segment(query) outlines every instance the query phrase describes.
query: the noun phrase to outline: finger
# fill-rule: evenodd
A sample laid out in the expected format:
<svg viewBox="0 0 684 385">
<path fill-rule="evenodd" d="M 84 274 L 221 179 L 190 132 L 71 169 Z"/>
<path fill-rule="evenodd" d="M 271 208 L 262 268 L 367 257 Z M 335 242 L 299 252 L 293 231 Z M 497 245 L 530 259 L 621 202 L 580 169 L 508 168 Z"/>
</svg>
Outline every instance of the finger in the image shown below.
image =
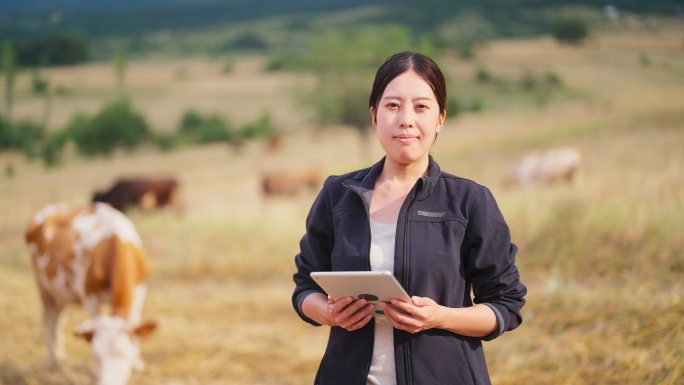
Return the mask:
<svg viewBox="0 0 684 385">
<path fill-rule="evenodd" d="M 356 330 L 364 326 L 369 322 L 372 317 L 372 314 L 368 314 L 355 323 L 349 326 L 349 327 L 345 330 L 352 331 Z"/>
<path fill-rule="evenodd" d="M 422 330 L 422 328 L 417 326 L 412 325 L 408 325 L 393 319 L 390 319 L 390 320 L 392 324 L 393 328 L 400 330 L 401 330 L 414 334 Z"/>
<path fill-rule="evenodd" d="M 352 298 L 350 297 L 344 297 L 334 303 L 331 310 L 332 313 L 335 314 L 341 313 L 348 305 L 352 303 Z"/>
<path fill-rule="evenodd" d="M 412 314 L 415 312 L 416 308 L 412 303 L 402 301 L 393 299 L 392 301 L 391 299 L 391 304 L 397 308 L 408 314 Z"/>
<path fill-rule="evenodd" d="M 422 324 L 422 322 L 414 317 L 412 314 L 408 314 L 404 312 L 393 307 L 389 307 L 385 312 L 386 315 L 388 315 L 397 322 L 404 325 L 411 327 L 420 327 Z"/>
<path fill-rule="evenodd" d="M 346 315 L 343 312 L 338 319 L 340 325 L 346 328 L 354 324 L 372 312 L 373 306 L 372 304 L 367 304 L 365 308 L 358 309 L 358 310 L 350 314 Z"/>
<path fill-rule="evenodd" d="M 342 316 L 346 318 L 350 317 L 350 316 L 358 311 L 368 304 L 367 300 L 359 299 L 348 305 L 340 314 Z"/>
</svg>

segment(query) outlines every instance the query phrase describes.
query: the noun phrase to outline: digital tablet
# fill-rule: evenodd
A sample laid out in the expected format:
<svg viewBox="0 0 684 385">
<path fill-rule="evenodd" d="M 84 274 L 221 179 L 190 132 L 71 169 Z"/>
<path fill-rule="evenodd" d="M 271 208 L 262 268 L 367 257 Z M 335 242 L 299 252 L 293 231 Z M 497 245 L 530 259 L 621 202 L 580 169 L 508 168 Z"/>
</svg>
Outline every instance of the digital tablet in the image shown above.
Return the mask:
<svg viewBox="0 0 684 385">
<path fill-rule="evenodd" d="M 329 296 L 336 300 L 349 296 L 355 299 L 364 299 L 375 305 L 375 314 L 383 314 L 382 310 L 377 306 L 380 301 L 384 301 L 388 302 L 392 299 L 399 299 L 407 301 L 411 301 L 411 298 L 390 271 L 337 271 L 333 272 L 313 272 L 310 274 L 312 278 Z"/>
</svg>

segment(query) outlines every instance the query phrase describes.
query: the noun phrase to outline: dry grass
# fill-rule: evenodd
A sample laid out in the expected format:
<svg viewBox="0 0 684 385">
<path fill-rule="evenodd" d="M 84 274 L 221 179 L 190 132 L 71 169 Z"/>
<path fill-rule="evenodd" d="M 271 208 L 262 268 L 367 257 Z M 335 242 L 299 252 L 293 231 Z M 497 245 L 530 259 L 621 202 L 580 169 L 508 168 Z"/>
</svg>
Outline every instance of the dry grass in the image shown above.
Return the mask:
<svg viewBox="0 0 684 385">
<path fill-rule="evenodd" d="M 639 37 L 607 36 L 580 50 L 559 47 L 546 40 L 492 43 L 481 60 L 495 71 L 531 65 L 554 68 L 566 82 L 588 96 L 547 106 L 503 109 L 449 121 L 433 152 L 445 170 L 481 181 L 493 189 L 520 248 L 518 264 L 530 291 L 521 329 L 485 345 L 493 381 L 497 384 L 678 384 L 684 380 L 684 232 L 684 156 L 683 63 L 679 31 Z M 301 323 L 290 306 L 292 261 L 313 194 L 307 193 L 290 200 L 263 201 L 258 194 L 258 171 L 319 165 L 327 173 L 340 173 L 368 163 L 359 153 L 355 136 L 345 131 L 326 133 L 316 141 L 304 135 L 290 134 L 281 153 L 266 154 L 261 143 L 250 144 L 240 155 L 222 146 L 206 146 L 167 154 L 145 151 L 90 161 L 71 157 L 63 168 L 48 171 L 13 154 L 0 154 L 0 167 L 12 162 L 16 175 L 0 179 L 0 384 L 88 384 L 90 354 L 86 346 L 67 334 L 67 350 L 72 358 L 59 372 L 48 371 L 37 297 L 20 236 L 27 218 L 42 205 L 56 201 L 83 204 L 94 187 L 107 185 L 117 174 L 173 173 L 182 181 L 185 215 L 130 213 L 148 248 L 154 268 L 144 314 L 160 321 L 160 332 L 142 344 L 149 371 L 134 375 L 130 384 L 310 384 L 324 348 L 328 331 Z M 267 85 L 299 81 L 294 75 L 261 75 L 251 59 L 237 64 L 236 73 L 225 78 L 210 63 L 187 64 L 187 93 L 198 108 L 211 109 L 223 104 L 224 111 L 257 111 L 256 99 L 267 107 L 284 101 L 277 111 L 292 122 L 307 121 L 287 95 L 272 92 Z M 525 150 L 562 144 L 578 146 L 585 156 L 581 178 L 574 185 L 503 189 L 500 183 L 508 165 Z M 159 116 L 184 106 L 182 82 L 172 79 L 176 63 L 134 64 L 129 80 L 143 109 Z M 55 70 L 64 82 L 82 72 L 106 73 L 106 67 Z M 452 59 L 448 69 L 466 81 L 474 68 Z M 660 62 L 644 69 L 637 60 L 639 51 L 658 53 Z M 97 75 L 83 85 L 97 95 L 110 86 Z M 68 328 L 82 320 L 85 314 L 76 307 L 68 309 Z M 63 105 L 70 112 L 82 107 L 76 96 Z M 37 106 L 20 100 L 17 108 L 29 113 Z M 225 94 L 225 99 L 240 102 L 230 106 L 217 102 Z M 252 96 L 244 100 L 243 90 L 251 90 Z M 138 78 L 137 71 L 156 74 Z"/>
</svg>

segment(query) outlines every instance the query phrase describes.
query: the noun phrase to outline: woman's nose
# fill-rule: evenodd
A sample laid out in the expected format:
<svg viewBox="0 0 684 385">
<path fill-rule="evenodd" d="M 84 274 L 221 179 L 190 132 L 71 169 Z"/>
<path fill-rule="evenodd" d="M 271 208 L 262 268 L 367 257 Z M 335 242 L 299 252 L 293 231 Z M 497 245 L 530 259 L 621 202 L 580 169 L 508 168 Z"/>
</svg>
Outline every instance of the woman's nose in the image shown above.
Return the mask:
<svg viewBox="0 0 684 385">
<path fill-rule="evenodd" d="M 403 128 L 410 128 L 414 127 L 415 123 L 415 120 L 412 111 L 405 110 L 400 116 L 400 127 Z"/>
</svg>

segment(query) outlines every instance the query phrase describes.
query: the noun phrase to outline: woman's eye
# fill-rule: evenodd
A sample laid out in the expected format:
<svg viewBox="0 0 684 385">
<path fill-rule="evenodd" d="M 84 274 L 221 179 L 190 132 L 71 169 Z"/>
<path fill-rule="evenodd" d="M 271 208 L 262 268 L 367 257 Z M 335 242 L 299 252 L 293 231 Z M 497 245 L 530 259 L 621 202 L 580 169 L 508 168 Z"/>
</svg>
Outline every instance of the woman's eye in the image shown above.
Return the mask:
<svg viewBox="0 0 684 385">
<path fill-rule="evenodd" d="M 423 110 L 428 109 L 428 106 L 423 104 L 418 104 L 420 105 L 416 105 L 416 109 L 419 110 Z"/>
<path fill-rule="evenodd" d="M 399 108 L 399 104 L 398 103 L 390 102 L 392 103 L 388 103 L 387 102 L 386 107 L 390 109 L 395 109 Z"/>
</svg>

